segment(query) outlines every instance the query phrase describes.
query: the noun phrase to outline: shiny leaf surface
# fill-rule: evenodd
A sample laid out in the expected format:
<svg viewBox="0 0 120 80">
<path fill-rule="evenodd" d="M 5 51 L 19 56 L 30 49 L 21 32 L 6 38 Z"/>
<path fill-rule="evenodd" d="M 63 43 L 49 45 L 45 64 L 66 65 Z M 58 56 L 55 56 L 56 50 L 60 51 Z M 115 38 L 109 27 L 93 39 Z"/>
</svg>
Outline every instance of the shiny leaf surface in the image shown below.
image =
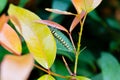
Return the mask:
<svg viewBox="0 0 120 80">
<path fill-rule="evenodd" d="M 17 22 L 11 17 L 11 20 L 14 24 L 16 28 L 21 34 L 24 38 L 27 44 L 29 50 L 33 55 L 36 61 L 43 66 L 43 67 L 48 69 L 49 68 L 50 68 L 54 61 L 56 56 L 56 44 L 53 36 L 49 29 L 46 25 L 35 22 L 36 20 L 40 20 L 40 18 L 38 16 L 31 12 L 25 9 L 15 6 L 11 4 L 9 8 L 8 13 L 11 16 L 14 16 L 17 20 Z M 17 23 L 18 23 L 18 21 L 21 27 L 19 28 Z M 21 28 L 21 31 L 20 29 Z"/>
</svg>

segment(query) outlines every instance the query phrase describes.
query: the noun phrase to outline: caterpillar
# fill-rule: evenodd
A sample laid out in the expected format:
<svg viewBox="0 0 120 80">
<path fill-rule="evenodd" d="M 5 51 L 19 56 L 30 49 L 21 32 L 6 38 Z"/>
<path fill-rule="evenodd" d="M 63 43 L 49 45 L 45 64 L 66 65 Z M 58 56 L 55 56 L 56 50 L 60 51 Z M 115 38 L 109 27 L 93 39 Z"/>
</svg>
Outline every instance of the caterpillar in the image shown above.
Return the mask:
<svg viewBox="0 0 120 80">
<path fill-rule="evenodd" d="M 54 35 L 57 40 L 58 38 L 58 42 L 59 40 L 61 44 L 62 43 L 64 47 L 65 47 L 69 50 L 71 50 L 70 46 L 68 45 L 60 35 L 59 36 L 57 32 L 56 34 L 56 31 L 52 29 L 51 31 L 53 35 Z"/>
</svg>

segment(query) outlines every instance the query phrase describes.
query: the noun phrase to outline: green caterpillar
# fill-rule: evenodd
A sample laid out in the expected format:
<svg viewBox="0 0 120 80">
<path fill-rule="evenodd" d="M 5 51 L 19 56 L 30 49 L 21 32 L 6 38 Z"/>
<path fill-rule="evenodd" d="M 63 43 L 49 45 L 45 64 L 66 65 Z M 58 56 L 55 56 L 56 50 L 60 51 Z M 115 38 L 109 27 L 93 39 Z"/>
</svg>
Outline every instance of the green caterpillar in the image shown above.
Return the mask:
<svg viewBox="0 0 120 80">
<path fill-rule="evenodd" d="M 58 34 L 55 30 L 52 29 L 51 31 L 53 35 L 54 35 L 56 39 L 59 39 L 57 40 L 61 42 L 60 43 L 64 44 L 62 45 L 64 46 L 69 50 L 71 50 L 70 46 L 65 42 L 63 38 L 59 35 Z"/>
</svg>

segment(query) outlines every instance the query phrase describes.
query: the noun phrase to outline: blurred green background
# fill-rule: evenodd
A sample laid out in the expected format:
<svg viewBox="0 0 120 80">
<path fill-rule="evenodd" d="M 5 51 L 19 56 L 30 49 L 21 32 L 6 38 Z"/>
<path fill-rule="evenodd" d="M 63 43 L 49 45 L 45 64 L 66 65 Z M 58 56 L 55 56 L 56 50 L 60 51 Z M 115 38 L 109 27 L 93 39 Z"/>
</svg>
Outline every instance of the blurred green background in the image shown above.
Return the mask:
<svg viewBox="0 0 120 80">
<path fill-rule="evenodd" d="M 82 38 L 82 48 L 86 47 L 84 51 L 82 51 L 80 56 L 79 57 L 78 70 L 77 75 L 81 75 L 86 76 L 92 79 L 93 80 L 120 80 L 119 75 L 120 77 L 120 63 L 119 65 L 120 59 L 120 0 L 103 0 L 101 4 L 93 11 L 89 13 L 85 22 Z M 68 29 L 74 17 L 72 16 L 68 16 L 60 15 L 52 13 L 45 11 L 45 8 L 54 8 L 62 10 L 70 11 L 71 12 L 76 13 L 75 9 L 72 4 L 71 1 L 72 0 L 0 0 L 0 15 L 5 14 L 3 13 L 7 14 L 7 10 L 8 8 L 10 3 L 23 7 L 37 14 L 42 19 L 50 19 L 64 26 Z M 57 56 L 56 60 L 51 69 L 54 72 L 58 73 L 62 75 L 69 75 L 69 74 L 66 69 L 62 60 L 61 56 L 64 55 L 71 69 L 73 70 L 74 66 L 74 56 L 71 51 L 67 51 L 67 49 L 59 50 L 59 48 L 57 52 Z M 36 68 L 34 68 L 29 78 L 29 80 L 35 80 L 45 73 L 41 71 Z M 80 28 L 78 24 L 77 27 L 74 29 L 72 34 L 75 44 L 77 44 L 79 28 Z M 0 47 L 0 63 L 5 55 L 10 53 L 4 49 L 5 48 Z M 58 32 L 58 30 L 55 31 L 61 36 L 70 46 L 68 37 L 65 33 L 61 32 Z M 29 51 L 28 50 L 24 41 L 22 42 L 23 46 L 23 53 L 27 53 Z M 58 47 L 64 47 L 62 43 L 58 41 L 57 44 Z M 63 79 L 56 77 L 57 80 L 65 80 Z"/>
</svg>

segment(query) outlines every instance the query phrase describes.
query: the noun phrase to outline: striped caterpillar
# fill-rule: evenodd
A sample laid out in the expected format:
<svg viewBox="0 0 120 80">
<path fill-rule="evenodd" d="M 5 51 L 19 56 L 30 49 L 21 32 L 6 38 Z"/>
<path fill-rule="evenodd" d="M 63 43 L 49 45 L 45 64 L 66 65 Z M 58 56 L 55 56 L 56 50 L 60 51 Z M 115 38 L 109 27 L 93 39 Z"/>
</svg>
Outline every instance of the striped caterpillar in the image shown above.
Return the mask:
<svg viewBox="0 0 120 80">
<path fill-rule="evenodd" d="M 66 43 L 63 39 L 56 31 L 52 29 L 51 31 L 55 38 L 58 39 L 59 42 L 63 44 L 63 46 L 67 48 L 69 50 L 71 50 L 70 46 Z"/>
</svg>

